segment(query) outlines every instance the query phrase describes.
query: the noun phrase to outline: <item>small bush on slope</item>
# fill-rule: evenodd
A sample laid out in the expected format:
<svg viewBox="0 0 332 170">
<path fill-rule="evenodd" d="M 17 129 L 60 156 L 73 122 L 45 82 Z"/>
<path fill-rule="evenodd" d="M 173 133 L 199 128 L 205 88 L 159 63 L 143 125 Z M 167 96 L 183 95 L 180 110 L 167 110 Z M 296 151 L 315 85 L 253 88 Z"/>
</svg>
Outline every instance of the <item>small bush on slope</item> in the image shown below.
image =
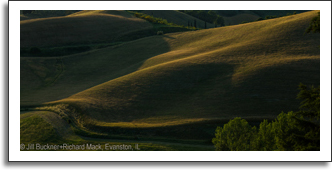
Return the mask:
<svg viewBox="0 0 332 170">
<path fill-rule="evenodd" d="M 319 32 L 320 30 L 320 12 L 318 12 L 318 16 L 314 17 L 311 21 L 309 26 L 306 30 L 306 33 L 310 33 L 312 31 L 314 33 Z"/>
</svg>

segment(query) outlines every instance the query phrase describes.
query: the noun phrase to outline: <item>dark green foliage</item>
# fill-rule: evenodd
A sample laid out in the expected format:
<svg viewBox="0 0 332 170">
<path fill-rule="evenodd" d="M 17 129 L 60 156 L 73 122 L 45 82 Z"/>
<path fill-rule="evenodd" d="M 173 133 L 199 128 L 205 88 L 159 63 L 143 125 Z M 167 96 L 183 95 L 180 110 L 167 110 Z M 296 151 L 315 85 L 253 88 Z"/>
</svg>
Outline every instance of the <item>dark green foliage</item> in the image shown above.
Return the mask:
<svg viewBox="0 0 332 170">
<path fill-rule="evenodd" d="M 265 20 L 261 17 L 256 20 L 256 21 Z"/>
<path fill-rule="evenodd" d="M 272 150 L 276 150 L 275 136 L 275 132 L 273 130 L 273 125 L 266 120 L 264 120 L 264 121 L 260 123 L 258 133 L 256 134 L 256 138 L 254 142 L 253 141 L 253 146 L 252 150 L 258 150 L 265 151 Z"/>
<path fill-rule="evenodd" d="M 222 127 L 217 127 L 215 135 L 217 135 L 216 136 L 212 141 L 215 146 L 216 150 L 231 151 L 242 151 L 251 150 L 253 143 L 252 138 L 253 140 L 254 135 L 256 132 L 256 127 L 251 127 L 246 120 L 245 120 L 238 117 L 230 121 Z"/>
<path fill-rule="evenodd" d="M 202 10 L 182 10 L 179 12 L 182 12 L 197 18 L 207 22 L 212 23 L 216 25 L 224 26 L 224 21 L 223 17 L 217 14 L 216 12 L 212 11 L 207 11 L 209 12 Z M 194 27 L 196 27 L 195 24 L 196 21 L 194 21 Z"/>
<path fill-rule="evenodd" d="M 217 13 L 223 16 L 230 17 L 234 16 L 241 13 L 241 11 L 237 10 L 218 10 Z"/>
<path fill-rule="evenodd" d="M 298 111 L 297 114 L 298 115 L 302 115 L 302 116 L 310 118 L 312 120 L 316 119 L 317 120 L 319 119 L 320 113 L 320 87 L 315 88 L 312 86 L 309 88 L 301 83 L 300 82 L 299 89 L 300 91 L 298 95 L 297 94 L 297 99 L 301 99 L 302 100 L 299 113 Z"/>
<path fill-rule="evenodd" d="M 214 22 L 215 26 L 216 25 L 224 26 L 225 24 L 224 25 L 224 20 L 221 16 L 217 16 L 217 17 Z"/>
<path fill-rule="evenodd" d="M 277 18 L 277 16 L 275 15 L 272 16 L 268 15 L 264 18 L 266 19 L 270 19 Z"/>
<path fill-rule="evenodd" d="M 318 12 L 318 16 L 314 17 L 311 21 L 308 28 L 306 29 L 306 33 L 314 32 L 312 33 L 320 32 L 320 12 Z"/>
<path fill-rule="evenodd" d="M 168 22 L 166 19 L 161 18 L 157 18 L 143 13 L 128 11 L 129 13 L 133 13 L 135 17 L 143 19 L 148 21 L 149 22 L 156 24 L 160 24 L 176 27 L 180 27 L 190 29 L 196 29 L 196 25 L 195 28 L 191 27 L 186 27 L 182 25 L 176 25 L 178 24 Z M 188 20 L 188 24 L 189 26 L 189 22 Z"/>
<path fill-rule="evenodd" d="M 300 91 L 297 98 L 303 100 L 300 107 L 300 111 L 296 112 L 280 113 L 276 119 L 269 123 L 266 119 L 261 123 L 257 132 L 256 127 L 251 127 L 246 120 L 239 118 L 234 119 L 225 124 L 223 128 L 219 127 L 216 129 L 215 138 L 211 141 L 214 143 L 216 150 L 235 150 L 240 151 L 249 150 L 270 151 L 268 150 L 293 151 L 320 150 L 320 128 L 319 123 L 320 105 L 319 101 L 320 97 L 319 93 L 320 89 L 312 87 L 309 90 L 306 85 L 300 84 L 299 87 Z"/>
<path fill-rule="evenodd" d="M 297 114 L 296 121 L 297 126 L 303 129 L 304 133 L 298 135 L 298 139 L 302 141 L 300 145 L 300 150 L 319 150 L 320 138 L 320 127 L 319 123 L 320 115 L 320 87 L 315 88 L 312 86 L 309 88 L 301 83 L 299 86 L 300 92 L 297 97 L 297 98 L 302 100 L 300 108 L 300 110 L 294 114 Z M 300 119 L 298 118 L 297 117 L 301 117 Z"/>
</svg>

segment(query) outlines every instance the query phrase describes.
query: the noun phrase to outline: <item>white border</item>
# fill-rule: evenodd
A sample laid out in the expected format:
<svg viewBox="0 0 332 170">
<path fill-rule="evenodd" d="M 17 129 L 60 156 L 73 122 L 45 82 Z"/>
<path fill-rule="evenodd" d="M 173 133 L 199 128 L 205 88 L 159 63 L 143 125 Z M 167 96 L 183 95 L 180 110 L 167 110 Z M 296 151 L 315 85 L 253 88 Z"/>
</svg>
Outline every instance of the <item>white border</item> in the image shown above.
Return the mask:
<svg viewBox="0 0 332 170">
<path fill-rule="evenodd" d="M 89 1 L 45 1 L 41 2 L 35 1 L 10 1 L 9 4 L 9 92 L 9 128 L 9 161 L 331 161 L 331 72 L 331 2 L 307 2 L 292 1 L 290 2 L 281 1 L 277 2 L 250 2 L 246 1 L 242 2 L 223 2 L 219 1 L 199 2 L 190 2 L 186 1 L 176 2 L 173 1 L 165 2 L 158 1 L 154 2 L 118 2 L 114 1 L 110 2 L 104 1 L 93 2 Z M 239 152 L 187 151 L 183 151 L 179 152 L 175 151 L 119 152 L 80 152 L 76 151 L 66 152 L 53 152 L 49 151 L 41 152 L 23 152 L 19 150 L 20 120 L 19 112 L 20 104 L 20 69 L 19 65 L 20 61 L 20 51 L 19 47 L 20 41 L 20 10 L 135 10 L 135 9 L 164 10 L 266 10 L 321 10 L 321 36 L 321 55 L 321 135 L 321 151 L 317 152 L 296 152 L 292 151 L 288 152 Z"/>
</svg>

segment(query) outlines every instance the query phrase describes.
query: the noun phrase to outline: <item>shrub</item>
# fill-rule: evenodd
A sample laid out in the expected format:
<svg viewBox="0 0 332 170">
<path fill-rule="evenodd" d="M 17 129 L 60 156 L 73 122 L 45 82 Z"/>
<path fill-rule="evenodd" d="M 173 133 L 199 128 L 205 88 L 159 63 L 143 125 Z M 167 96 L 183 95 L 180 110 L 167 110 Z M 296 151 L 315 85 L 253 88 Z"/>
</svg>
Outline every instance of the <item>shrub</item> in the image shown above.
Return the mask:
<svg viewBox="0 0 332 170">
<path fill-rule="evenodd" d="M 157 35 L 163 35 L 163 31 L 157 31 Z"/>
<path fill-rule="evenodd" d="M 265 20 L 261 17 L 256 20 L 256 21 Z"/>
<path fill-rule="evenodd" d="M 314 17 L 311 21 L 308 28 L 306 29 L 306 33 L 310 33 L 312 31 L 313 33 L 320 32 L 320 12 L 318 12 L 318 16 Z"/>
</svg>

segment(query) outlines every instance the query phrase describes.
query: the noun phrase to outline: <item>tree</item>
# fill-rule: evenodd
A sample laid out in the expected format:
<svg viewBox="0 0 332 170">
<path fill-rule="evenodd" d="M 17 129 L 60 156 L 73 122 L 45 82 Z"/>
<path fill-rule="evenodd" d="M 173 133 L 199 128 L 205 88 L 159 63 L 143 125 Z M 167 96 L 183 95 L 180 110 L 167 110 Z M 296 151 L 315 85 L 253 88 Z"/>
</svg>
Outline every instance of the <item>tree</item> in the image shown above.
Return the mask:
<svg viewBox="0 0 332 170">
<path fill-rule="evenodd" d="M 312 31 L 313 33 L 320 32 L 320 12 L 318 12 L 318 16 L 314 17 L 311 21 L 308 28 L 306 29 L 306 33 L 310 33 Z"/>
<path fill-rule="evenodd" d="M 216 25 L 224 26 L 224 21 L 223 17 L 219 16 L 218 15 L 214 22 Z"/>
<path fill-rule="evenodd" d="M 246 120 L 245 120 L 238 117 L 230 121 L 222 127 L 217 127 L 215 135 L 217 136 L 212 140 L 212 141 L 215 146 L 216 150 L 237 151 L 242 150 L 242 151 L 246 150 L 250 150 L 252 147 L 251 148 L 252 143 L 251 142 L 256 131 L 256 127 L 251 127 Z"/>
<path fill-rule="evenodd" d="M 253 146 L 252 150 L 266 151 L 275 150 L 277 149 L 275 141 L 275 132 L 273 128 L 272 123 L 270 123 L 266 120 L 264 120 L 264 121 L 260 123 L 259 129 L 255 139 L 254 138 Z"/>
<path fill-rule="evenodd" d="M 301 99 L 302 101 L 298 112 L 295 113 L 296 117 L 294 117 L 296 121 L 296 125 L 300 128 L 302 129 L 302 133 L 298 134 L 297 135 L 298 141 L 302 141 L 301 142 L 297 144 L 297 149 L 300 150 L 319 150 L 320 148 L 320 126 L 319 122 L 320 116 L 320 87 L 315 88 L 314 86 L 308 87 L 307 86 L 300 83 L 299 88 L 300 91 L 298 95 L 297 94 L 297 99 Z"/>
<path fill-rule="evenodd" d="M 300 91 L 297 96 L 297 99 L 301 99 L 302 100 L 301 105 L 299 108 L 301 110 L 297 112 L 297 115 L 301 115 L 307 117 L 312 120 L 316 119 L 317 120 L 319 119 L 320 113 L 320 87 L 314 88 L 316 87 L 312 86 L 309 88 L 305 85 L 301 83 L 300 82 L 299 89 Z"/>
</svg>

